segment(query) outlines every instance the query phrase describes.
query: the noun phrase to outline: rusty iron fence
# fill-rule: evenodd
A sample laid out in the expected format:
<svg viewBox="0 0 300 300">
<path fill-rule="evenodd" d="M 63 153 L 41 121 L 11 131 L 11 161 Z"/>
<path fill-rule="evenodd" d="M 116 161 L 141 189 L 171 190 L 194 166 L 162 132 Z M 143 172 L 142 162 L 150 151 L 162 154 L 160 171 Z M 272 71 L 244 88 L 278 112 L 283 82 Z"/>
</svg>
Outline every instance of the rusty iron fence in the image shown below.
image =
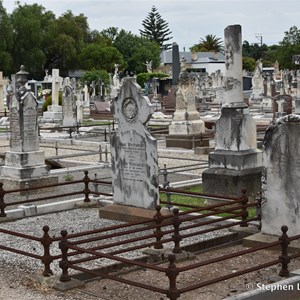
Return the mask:
<svg viewBox="0 0 300 300">
<path fill-rule="evenodd" d="M 52 276 L 53 263 L 58 263 L 61 270 L 60 281 L 66 282 L 72 279 L 71 270 L 83 272 L 152 291 L 165 295 L 172 300 L 178 299 L 180 295 L 199 288 L 277 264 L 281 264 L 280 276 L 289 276 L 288 265 L 291 259 L 300 258 L 300 253 L 289 254 L 288 245 L 293 240 L 299 239 L 300 235 L 291 237 L 287 236 L 287 227 L 282 225 L 282 234 L 278 241 L 262 246 L 243 250 L 230 254 L 195 263 L 190 263 L 184 266 L 178 266 L 176 256 L 184 251 L 182 244 L 187 238 L 192 238 L 203 234 L 236 226 L 244 227 L 255 221 L 260 221 L 260 214 L 250 218 L 247 211 L 251 207 L 260 207 L 261 203 L 260 197 L 250 204 L 245 189 L 242 190 L 241 196 L 237 198 L 221 197 L 172 189 L 162 189 L 161 192 L 172 192 L 183 197 L 186 195 L 210 199 L 222 199 L 220 203 L 203 206 L 184 204 L 186 211 L 180 211 L 176 206 L 180 207 L 181 203 L 161 201 L 162 205 L 170 204 L 173 209 L 162 212 L 162 206 L 157 206 L 152 218 L 147 221 L 125 223 L 108 227 L 69 234 L 62 228 L 60 237 L 50 237 L 49 232 L 49 226 L 45 225 L 43 229 L 43 234 L 39 237 L 0 228 L 0 233 L 20 238 L 37 242 L 41 249 L 41 254 L 31 253 L 4 245 L 0 245 L 0 249 L 39 260 L 43 265 L 43 276 Z M 282 249 L 277 259 L 208 280 L 192 282 L 183 286 L 177 282 L 178 276 L 196 268 L 210 267 L 214 264 L 224 260 L 231 259 L 251 253 L 270 248 L 276 246 Z M 162 286 L 153 285 L 148 282 L 127 279 L 112 273 L 102 272 L 91 267 L 90 262 L 95 262 L 99 259 L 145 269 L 157 272 L 163 277 Z M 151 248 L 158 251 L 169 249 L 163 260 L 159 263 L 154 264 L 149 261 L 138 259 L 129 254 L 146 248 Z M 76 184 L 83 183 L 84 202 L 89 202 L 90 189 L 88 184 L 100 181 L 90 179 L 86 170 L 84 179 L 72 182 Z M 0 194 L 1 198 L 1 217 L 5 216 L 3 201 L 6 192 L 1 185 Z M 58 243 L 61 253 L 53 252 L 54 243 Z"/>
<path fill-rule="evenodd" d="M 11 206 L 32 203 L 44 201 L 49 201 L 53 200 L 57 198 L 64 198 L 66 197 L 80 195 L 84 197 L 83 202 L 91 202 L 90 196 L 91 194 L 95 195 L 112 196 L 112 193 L 105 193 L 97 191 L 91 191 L 90 184 L 105 185 L 111 185 L 111 181 L 100 180 L 96 178 L 92 179 L 88 176 L 89 172 L 84 170 L 84 177 L 80 180 L 75 180 L 58 183 L 28 187 L 18 189 L 4 190 L 2 181 L 0 184 L 0 218 L 8 216 L 5 212 L 6 208 Z M 59 187 L 68 186 L 70 185 L 75 186 L 77 190 L 69 193 L 52 193 L 48 196 L 30 198 L 29 195 L 30 192 L 39 191 Z M 6 201 L 5 197 L 10 194 L 21 194 L 26 195 L 26 199 L 23 198 L 11 201 Z M 81 184 L 83 188 L 79 189 L 78 184 Z"/>
<path fill-rule="evenodd" d="M 182 294 L 225 280 L 278 264 L 281 264 L 280 276 L 289 276 L 288 264 L 291 259 L 300 257 L 300 253 L 288 255 L 288 245 L 291 240 L 299 239 L 300 235 L 292 237 L 287 236 L 287 226 L 282 226 L 282 234 L 278 240 L 267 245 L 247 249 L 200 262 L 194 263 L 179 267 L 176 264 L 176 255 L 182 253 L 180 242 L 189 235 L 180 234 L 186 228 L 185 223 L 191 220 L 188 216 L 184 217 L 185 213 L 179 213 L 179 209 L 174 209 L 172 216 L 162 216 L 160 213 L 160 207 L 157 207 L 157 212 L 154 217 L 155 225 L 148 225 L 147 230 L 154 229 L 153 234 L 146 235 L 140 238 L 128 238 L 123 242 L 131 246 L 121 250 L 112 250 L 104 252 L 103 249 L 107 249 L 116 245 L 116 243 L 110 243 L 96 247 L 88 247 L 86 243 L 102 240 L 108 240 L 112 238 L 117 234 L 119 235 L 123 232 L 112 234 L 106 234 L 101 237 L 83 238 L 82 240 L 72 241 L 72 238 L 80 236 L 75 234 L 68 235 L 66 230 L 61 231 L 61 240 L 58 245 L 61 251 L 61 259 L 59 263 L 61 270 L 60 281 L 65 282 L 72 280 L 68 270 L 74 270 L 87 273 L 96 276 L 108 279 L 156 292 L 166 295 L 169 299 L 174 300 L 178 299 Z M 271 248 L 276 246 L 281 248 L 281 252 L 277 259 L 232 273 L 224 275 L 208 280 L 192 282 L 187 285 L 181 287 L 177 280 L 178 276 L 188 271 L 203 267 L 210 267 L 214 264 L 226 260 L 231 259 L 262 250 Z M 146 283 L 141 280 L 137 281 L 121 277 L 117 275 L 90 269 L 82 264 L 98 259 L 107 259 L 119 263 L 125 264 L 129 266 L 138 267 L 160 273 L 162 277 L 162 286 L 153 285 L 147 282 Z M 129 259 L 120 254 L 134 250 L 152 246 L 154 249 L 161 250 L 166 242 L 172 242 L 173 246 L 167 256 L 167 265 L 160 264 L 160 265 L 147 262 Z M 153 238 L 153 242 L 144 242 L 142 245 L 132 246 L 134 241 L 143 240 Z M 127 237 L 133 231 L 126 229 L 122 234 Z M 191 235 L 195 236 L 208 231 L 204 230 L 195 232 Z M 164 227 L 172 225 L 172 229 L 163 230 Z M 87 256 L 76 258 L 76 256 L 84 254 Z M 165 238 L 166 234 L 171 234 L 170 238 Z M 134 224 L 127 224 L 127 228 L 133 225 Z M 237 223 L 229 225 L 234 227 Z M 247 221 L 241 221 L 241 225 Z M 203 222 L 198 226 L 204 226 Z M 226 227 L 218 226 L 218 229 Z M 142 227 L 137 230 L 144 230 Z M 95 234 L 95 230 L 91 233 Z"/>
</svg>

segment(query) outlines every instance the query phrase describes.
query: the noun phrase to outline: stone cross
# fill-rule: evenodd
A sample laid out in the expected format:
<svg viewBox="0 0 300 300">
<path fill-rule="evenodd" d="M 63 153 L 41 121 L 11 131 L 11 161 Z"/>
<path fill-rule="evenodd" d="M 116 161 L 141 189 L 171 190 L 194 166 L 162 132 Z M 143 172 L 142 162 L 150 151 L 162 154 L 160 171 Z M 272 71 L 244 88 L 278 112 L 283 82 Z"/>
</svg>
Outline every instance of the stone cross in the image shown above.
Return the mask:
<svg viewBox="0 0 300 300">
<path fill-rule="evenodd" d="M 140 87 L 133 78 L 128 78 L 123 79 L 123 84 L 119 95 L 113 100 L 112 107 L 112 112 L 115 119 L 119 121 L 118 129 L 111 139 L 112 170 L 113 196 L 114 203 L 117 203 L 136 207 L 154 209 L 159 200 L 158 191 L 158 166 L 157 141 L 151 135 L 147 129 L 146 124 L 155 108 L 151 104 L 148 97 L 144 96 Z"/>
<path fill-rule="evenodd" d="M 53 69 L 52 72 L 52 105 L 57 106 L 59 105 L 59 88 L 60 84 L 59 73 L 59 69 Z"/>
</svg>

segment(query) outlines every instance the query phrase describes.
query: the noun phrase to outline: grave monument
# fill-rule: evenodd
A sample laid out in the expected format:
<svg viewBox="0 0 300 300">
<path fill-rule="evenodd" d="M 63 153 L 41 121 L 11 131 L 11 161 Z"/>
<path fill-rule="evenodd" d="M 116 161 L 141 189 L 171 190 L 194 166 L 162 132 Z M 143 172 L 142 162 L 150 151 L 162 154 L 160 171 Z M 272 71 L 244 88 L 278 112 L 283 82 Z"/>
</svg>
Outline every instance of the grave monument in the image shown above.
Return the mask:
<svg viewBox="0 0 300 300">
<path fill-rule="evenodd" d="M 62 107 L 59 103 L 59 92 L 60 84 L 59 69 L 52 69 L 52 74 L 51 78 L 52 82 L 52 91 L 51 95 L 52 99 L 52 104 L 47 107 L 47 112 L 46 110 L 43 114 L 43 120 L 44 122 L 57 123 L 61 123 L 62 121 Z"/>
<path fill-rule="evenodd" d="M 181 61 L 181 70 L 178 87 L 176 91 L 176 108 L 175 112 L 173 116 L 172 122 L 169 127 L 169 135 L 166 136 L 166 147 L 177 147 L 188 148 L 190 149 L 196 146 L 204 146 L 203 141 L 201 141 L 201 134 L 205 132 L 205 128 L 204 121 L 200 120 L 200 115 L 196 108 L 196 101 L 195 90 L 194 85 L 195 75 L 188 73 L 186 69 L 185 59 L 183 58 Z"/>
<path fill-rule="evenodd" d="M 297 84 L 296 90 L 295 103 L 295 114 L 300 114 L 300 70 L 297 70 L 296 76 Z"/>
<path fill-rule="evenodd" d="M 76 96 L 72 87 L 68 84 L 64 86 L 63 91 L 62 101 L 63 119 L 63 126 L 76 126 L 77 124 L 77 119 Z"/>
<path fill-rule="evenodd" d="M 222 107 L 221 111 L 221 115 L 216 122 L 215 145 L 214 151 L 209 154 L 209 169 L 203 172 L 202 177 L 204 193 L 231 196 L 240 196 L 243 187 L 247 188 L 248 194 L 260 192 L 261 186 L 262 160 L 262 155 L 261 151 L 257 149 L 256 128 L 256 124 L 254 120 L 250 115 L 248 106 L 243 102 L 242 79 L 242 50 L 241 29 L 241 25 L 232 25 L 225 28 L 225 102 Z"/>
<path fill-rule="evenodd" d="M 48 184 L 57 182 L 57 177 L 50 177 L 45 162 L 44 151 L 39 150 L 38 121 L 38 112 L 37 108 L 38 104 L 34 94 L 25 87 L 27 80 L 27 73 L 22 65 L 20 71 L 16 74 L 18 77 L 17 82 L 20 86 L 12 97 L 10 108 L 10 150 L 5 153 L 5 165 L 1 169 L 1 180 L 4 184 L 4 187 L 13 188 L 24 188 L 26 181 L 30 186 Z"/>
<path fill-rule="evenodd" d="M 152 217 L 156 206 L 159 200 L 158 179 L 158 165 L 157 142 L 147 130 L 146 125 L 155 109 L 150 102 L 148 97 L 144 96 L 140 87 L 133 78 L 128 77 L 123 79 L 123 83 L 119 95 L 113 100 L 111 109 L 115 119 L 119 121 L 118 130 L 111 136 L 112 176 L 113 200 L 114 204 L 100 209 L 100 216 L 112 217 L 111 214 L 118 215 L 118 219 L 128 220 L 125 215 L 128 217 L 134 215 L 147 215 L 149 210 Z"/>
<path fill-rule="evenodd" d="M 300 177 L 300 166 L 299 162 L 300 150 L 300 140 L 299 136 L 300 124 L 300 116 L 291 114 L 277 119 L 266 131 L 263 143 L 265 150 L 263 158 L 265 167 L 263 181 L 262 224 L 262 233 L 272 235 L 281 235 L 281 225 L 288 225 L 288 236 L 300 234 L 300 224 L 299 203 L 300 187 L 299 183 Z"/>
</svg>

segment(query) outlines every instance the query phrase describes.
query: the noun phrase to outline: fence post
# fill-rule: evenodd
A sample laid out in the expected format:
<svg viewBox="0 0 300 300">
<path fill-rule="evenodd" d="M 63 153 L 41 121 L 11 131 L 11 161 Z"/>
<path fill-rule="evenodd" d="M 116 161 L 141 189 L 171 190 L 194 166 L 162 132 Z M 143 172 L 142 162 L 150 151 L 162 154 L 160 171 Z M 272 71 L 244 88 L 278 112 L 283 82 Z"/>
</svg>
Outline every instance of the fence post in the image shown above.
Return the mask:
<svg viewBox="0 0 300 300">
<path fill-rule="evenodd" d="M 107 132 L 105 127 L 104 132 L 104 141 L 107 142 Z"/>
<path fill-rule="evenodd" d="M 62 270 L 62 274 L 60 277 L 60 281 L 62 282 L 66 282 L 71 280 L 70 275 L 69 277 L 68 270 L 69 264 L 67 252 L 68 252 L 68 246 L 67 233 L 66 229 L 61 231 L 62 239 L 59 243 L 59 249 L 61 250 L 62 254 L 62 258 L 60 262 L 59 261 L 59 266 Z"/>
<path fill-rule="evenodd" d="M 262 200 L 262 196 L 261 192 L 257 194 L 256 199 L 256 214 L 259 219 L 259 224 L 258 228 L 260 231 L 262 226 L 261 217 L 261 210 Z"/>
<path fill-rule="evenodd" d="M 50 265 L 53 261 L 53 259 L 51 255 L 50 254 L 50 245 L 51 245 L 53 241 L 51 237 L 50 237 L 48 233 L 49 231 L 49 226 L 45 225 L 43 228 L 44 233 L 42 238 L 41 241 L 42 244 L 44 249 L 44 254 L 42 258 L 42 261 L 44 265 L 44 270 L 42 274 L 44 276 L 48 276 L 53 275 L 53 273 L 50 267 Z"/>
<path fill-rule="evenodd" d="M 99 162 L 102 162 L 102 148 L 100 144 L 99 147 Z"/>
<path fill-rule="evenodd" d="M 161 206 L 159 205 L 156 206 L 156 211 L 157 211 L 155 215 L 154 216 L 154 220 L 156 224 L 156 229 L 154 233 L 154 234 L 156 238 L 156 244 L 154 245 L 154 249 L 163 249 L 163 245 L 161 241 L 163 234 L 161 230 L 161 224 L 163 220 L 162 216 L 160 212 L 161 210 Z"/>
<path fill-rule="evenodd" d="M 84 175 L 83 181 L 85 185 L 85 187 L 83 191 L 85 195 L 84 203 L 85 202 L 90 202 L 91 200 L 89 198 L 90 191 L 89 186 L 90 179 L 88 175 L 88 171 L 84 171 L 85 177 Z"/>
<path fill-rule="evenodd" d="M 179 272 L 175 264 L 175 262 L 176 256 L 173 254 L 169 254 L 171 255 L 168 255 L 169 264 L 165 272 L 169 280 L 169 288 L 167 292 L 166 291 L 166 296 L 171 300 L 175 300 L 179 298 L 180 294 L 180 293 L 177 288 L 176 284 L 176 280 L 179 273 Z"/>
<path fill-rule="evenodd" d="M 58 143 L 59 142 L 55 141 L 55 148 L 56 156 L 58 156 Z"/>
<path fill-rule="evenodd" d="M 163 187 L 163 188 L 168 189 L 169 185 L 168 177 L 168 173 L 167 168 L 165 163 L 164 166 L 162 173 L 164 178 Z M 170 210 L 172 206 L 171 203 L 171 194 L 168 192 L 166 192 L 167 202 L 166 207 L 167 207 L 169 211 Z"/>
<path fill-rule="evenodd" d="M 248 224 L 246 220 L 247 220 L 248 214 L 247 206 L 246 206 L 248 203 L 248 196 L 246 196 L 246 188 L 243 188 L 242 191 L 241 201 L 242 207 L 242 221 L 243 221 L 240 225 L 240 227 L 248 227 Z"/>
<path fill-rule="evenodd" d="M 287 233 L 288 229 L 289 228 L 285 225 L 284 224 L 281 228 L 282 234 L 280 238 L 279 239 L 281 242 L 281 255 L 279 258 L 281 261 L 281 269 L 279 273 L 279 276 L 288 277 L 289 275 L 288 264 L 290 261 L 288 254 L 288 246 L 290 242 L 289 241 Z"/>
<path fill-rule="evenodd" d="M 6 193 L 4 189 L 3 188 L 3 182 L 0 182 L 0 217 L 5 217 L 7 216 L 5 212 L 5 209 L 6 205 L 4 199 L 4 197 Z"/>
<path fill-rule="evenodd" d="M 173 210 L 174 216 L 172 219 L 172 221 L 174 229 L 174 233 L 172 237 L 174 240 L 174 247 L 172 253 L 181 253 L 182 251 L 180 247 L 180 242 L 182 239 L 181 235 L 180 234 L 179 229 L 181 222 L 179 218 L 179 210 L 178 208 L 174 208 Z"/>
<path fill-rule="evenodd" d="M 108 162 L 108 149 L 106 145 L 105 148 L 105 162 Z"/>
<path fill-rule="evenodd" d="M 93 185 L 94 185 L 94 193 L 95 191 L 94 197 L 98 197 L 99 196 L 98 193 L 98 183 L 96 182 L 95 181 Z M 96 181 L 97 179 L 97 173 L 94 173 L 94 180 Z"/>
</svg>

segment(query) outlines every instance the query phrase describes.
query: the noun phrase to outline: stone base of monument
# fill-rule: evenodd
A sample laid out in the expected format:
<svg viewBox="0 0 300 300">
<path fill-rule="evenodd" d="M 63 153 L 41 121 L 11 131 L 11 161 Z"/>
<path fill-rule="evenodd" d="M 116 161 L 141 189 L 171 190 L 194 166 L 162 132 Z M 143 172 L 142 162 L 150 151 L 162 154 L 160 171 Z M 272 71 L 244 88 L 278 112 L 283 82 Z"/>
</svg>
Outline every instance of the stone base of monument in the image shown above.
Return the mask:
<svg viewBox="0 0 300 300">
<path fill-rule="evenodd" d="M 44 176 L 46 177 L 35 178 L 31 178 L 17 179 L 5 177 L 0 177 L 0 181 L 1 183 L 2 181 L 4 190 L 6 190 L 25 189 L 26 187 L 30 187 L 30 188 L 43 186 L 48 185 L 57 184 L 58 182 L 58 177 L 56 176 Z M 58 188 L 55 187 L 50 187 L 46 188 L 42 188 L 32 191 L 36 194 L 41 194 L 45 192 L 54 191 Z M 21 195 L 25 195 L 26 191 L 22 192 L 20 192 Z"/>
<path fill-rule="evenodd" d="M 261 185 L 262 167 L 258 167 L 256 168 L 241 170 L 233 170 L 222 168 L 210 168 L 202 173 L 203 190 L 205 194 L 210 194 L 222 196 L 236 197 L 240 197 L 242 189 L 246 187 L 247 195 L 255 195 L 261 191 Z"/>
<path fill-rule="evenodd" d="M 221 168 L 237 170 L 243 170 L 250 169 L 262 166 L 262 152 L 256 148 L 251 150 L 237 151 L 221 150 L 217 150 L 209 154 L 209 168 Z"/>
<path fill-rule="evenodd" d="M 264 246 L 274 242 L 278 241 L 279 236 L 266 234 L 260 232 L 249 236 L 244 238 L 242 243 L 244 247 L 255 247 Z M 289 246 L 289 250 L 294 251 L 299 251 L 300 249 L 300 242 L 299 240 L 295 240 L 290 242 Z M 268 249 L 281 249 L 281 245 L 276 246 Z"/>
<path fill-rule="evenodd" d="M 55 123 L 62 122 L 63 117 L 62 112 L 62 106 L 58 105 L 49 105 L 47 108 L 47 112 L 46 110 L 43 114 L 43 120 L 44 122 Z"/>
<path fill-rule="evenodd" d="M 156 214 L 156 210 L 135 207 L 117 204 L 109 204 L 111 205 L 106 205 L 106 206 L 99 209 L 99 217 L 102 218 L 122 221 L 127 222 L 134 222 L 147 221 L 152 220 L 155 214 Z M 161 212 L 162 215 L 168 215 L 172 214 L 169 211 L 163 210 Z"/>
<path fill-rule="evenodd" d="M 175 134 L 171 134 L 166 136 L 166 147 L 172 147 L 179 148 L 192 149 L 196 147 L 209 147 L 209 140 L 202 140 L 202 136 L 201 134 L 197 134 L 189 135 L 190 134 L 184 135 Z"/>
</svg>

